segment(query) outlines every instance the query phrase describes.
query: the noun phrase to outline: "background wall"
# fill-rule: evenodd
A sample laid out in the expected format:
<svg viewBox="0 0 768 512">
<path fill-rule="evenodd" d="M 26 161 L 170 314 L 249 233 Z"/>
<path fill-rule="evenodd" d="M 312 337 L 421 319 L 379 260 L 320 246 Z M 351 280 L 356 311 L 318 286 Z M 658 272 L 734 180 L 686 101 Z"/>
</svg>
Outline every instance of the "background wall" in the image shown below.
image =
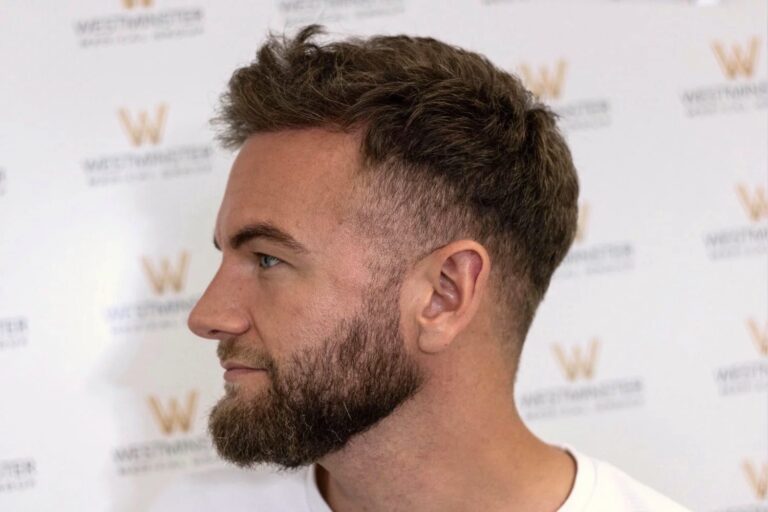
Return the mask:
<svg viewBox="0 0 768 512">
<path fill-rule="evenodd" d="M 557 274 L 526 345 L 516 396 L 524 417 L 540 436 L 607 460 L 697 511 L 768 510 L 768 149 L 767 8 L 763 0 L 727 0 L 714 7 L 675 2 L 456 0 L 284 0 L 268 1 L 159 0 L 9 1 L 0 3 L 0 481 L 0 511 L 140 511 L 168 482 L 182 474 L 218 466 L 204 431 L 207 411 L 223 390 L 214 344 L 194 338 L 184 327 L 187 314 L 217 268 L 219 255 L 211 247 L 212 228 L 232 156 L 215 148 L 207 122 L 233 69 L 250 61 L 269 26 L 277 30 L 319 20 L 337 34 L 407 33 L 429 35 L 485 53 L 497 64 L 518 74 L 560 113 L 582 180 L 580 237 Z"/>
</svg>

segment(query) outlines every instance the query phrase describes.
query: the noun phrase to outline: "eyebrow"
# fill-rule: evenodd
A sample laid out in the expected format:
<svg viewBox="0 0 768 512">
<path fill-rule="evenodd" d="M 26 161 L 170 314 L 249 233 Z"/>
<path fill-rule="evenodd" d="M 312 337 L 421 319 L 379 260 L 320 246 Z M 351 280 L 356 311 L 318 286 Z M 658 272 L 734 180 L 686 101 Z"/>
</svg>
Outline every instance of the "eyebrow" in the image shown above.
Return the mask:
<svg viewBox="0 0 768 512">
<path fill-rule="evenodd" d="M 309 252 L 306 247 L 289 234 L 276 226 L 268 222 L 260 222 L 249 224 L 243 227 L 229 239 L 229 246 L 234 250 L 236 250 L 249 241 L 256 239 L 266 239 L 284 246 L 296 252 L 303 253 Z M 222 250 L 214 235 L 213 240 L 213 245 L 218 250 Z"/>
</svg>

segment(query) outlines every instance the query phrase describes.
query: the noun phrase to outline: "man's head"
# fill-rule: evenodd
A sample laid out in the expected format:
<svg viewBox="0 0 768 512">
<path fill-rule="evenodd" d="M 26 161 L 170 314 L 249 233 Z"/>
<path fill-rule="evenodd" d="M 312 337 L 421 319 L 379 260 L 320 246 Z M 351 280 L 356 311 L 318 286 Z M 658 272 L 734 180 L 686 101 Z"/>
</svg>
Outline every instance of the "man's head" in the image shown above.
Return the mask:
<svg viewBox="0 0 768 512">
<path fill-rule="evenodd" d="M 454 348 L 475 338 L 492 338 L 509 362 L 510 379 L 535 311 L 575 234 L 578 185 L 570 154 L 548 110 L 536 102 L 515 77 L 494 67 L 483 57 L 428 38 L 378 37 L 322 45 L 312 40 L 319 28 L 309 26 L 291 40 L 269 38 L 252 64 L 236 71 L 223 98 L 221 140 L 229 147 L 242 147 L 231 173 L 214 236 L 223 253 L 222 266 L 190 317 L 190 327 L 199 335 L 220 340 L 219 354 L 223 362 L 264 370 L 232 373 L 226 395 L 212 412 L 210 427 L 221 455 L 238 463 L 275 462 L 288 467 L 306 464 L 343 447 L 349 439 L 389 415 L 443 368 L 435 361 L 458 356 Z"/>
</svg>

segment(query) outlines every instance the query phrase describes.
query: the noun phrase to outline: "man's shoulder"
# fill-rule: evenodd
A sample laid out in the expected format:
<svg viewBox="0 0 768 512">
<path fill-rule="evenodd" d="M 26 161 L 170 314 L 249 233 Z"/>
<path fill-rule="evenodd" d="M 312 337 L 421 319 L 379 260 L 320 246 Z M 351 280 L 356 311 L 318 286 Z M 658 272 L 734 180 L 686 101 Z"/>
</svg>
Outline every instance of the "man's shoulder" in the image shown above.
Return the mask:
<svg viewBox="0 0 768 512">
<path fill-rule="evenodd" d="M 243 470 L 235 468 L 222 468 L 183 476 L 161 491 L 150 507 L 148 512 L 168 512 L 182 510 L 186 512 L 200 512 L 214 510 L 226 510 L 234 512 L 259 510 L 263 511 L 306 510 L 306 483 L 307 467 L 294 471 L 288 471 L 265 468 L 250 470 Z"/>
<path fill-rule="evenodd" d="M 592 487 L 586 510 L 607 510 L 633 512 L 690 512 L 689 510 L 658 491 L 630 476 L 622 470 L 607 462 L 579 454 L 579 464 L 593 466 L 589 468 L 583 468 L 588 472 L 592 472 L 594 476 Z"/>
</svg>

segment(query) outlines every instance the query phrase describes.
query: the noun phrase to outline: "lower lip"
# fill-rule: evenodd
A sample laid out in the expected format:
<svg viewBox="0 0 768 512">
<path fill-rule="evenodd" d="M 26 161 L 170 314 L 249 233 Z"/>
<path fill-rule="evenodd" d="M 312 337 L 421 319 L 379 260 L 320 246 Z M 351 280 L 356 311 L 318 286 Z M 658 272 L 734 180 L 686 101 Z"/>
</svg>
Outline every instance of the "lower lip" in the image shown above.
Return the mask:
<svg viewBox="0 0 768 512">
<path fill-rule="evenodd" d="M 265 370 L 258 369 L 238 368 L 233 369 L 229 369 L 224 372 L 224 379 L 227 381 L 231 381 L 251 375 L 261 374 L 266 373 Z"/>
</svg>

